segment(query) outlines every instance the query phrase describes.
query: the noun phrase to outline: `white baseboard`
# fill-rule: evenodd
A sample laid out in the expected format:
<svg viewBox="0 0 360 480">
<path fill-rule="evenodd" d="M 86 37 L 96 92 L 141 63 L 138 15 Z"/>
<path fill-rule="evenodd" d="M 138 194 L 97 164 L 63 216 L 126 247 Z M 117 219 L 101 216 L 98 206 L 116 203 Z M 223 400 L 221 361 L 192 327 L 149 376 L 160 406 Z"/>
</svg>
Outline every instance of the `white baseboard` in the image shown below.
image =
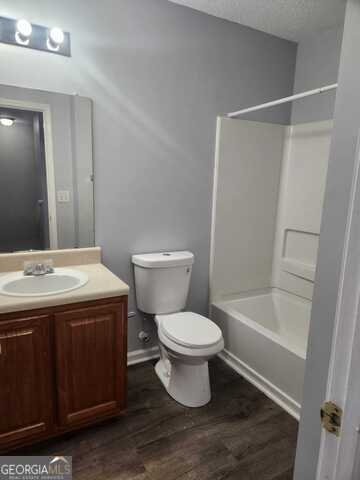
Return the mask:
<svg viewBox="0 0 360 480">
<path fill-rule="evenodd" d="M 228 365 L 266 395 L 297 420 L 300 420 L 301 405 L 288 395 L 259 374 L 245 363 L 228 351 L 224 349 L 218 356 Z"/>
<path fill-rule="evenodd" d="M 141 349 L 129 352 L 127 355 L 127 364 L 128 366 L 133 365 L 144 362 L 149 360 L 154 359 L 159 357 L 159 350 L 158 346 L 156 346 L 151 348 L 145 349 Z"/>
</svg>

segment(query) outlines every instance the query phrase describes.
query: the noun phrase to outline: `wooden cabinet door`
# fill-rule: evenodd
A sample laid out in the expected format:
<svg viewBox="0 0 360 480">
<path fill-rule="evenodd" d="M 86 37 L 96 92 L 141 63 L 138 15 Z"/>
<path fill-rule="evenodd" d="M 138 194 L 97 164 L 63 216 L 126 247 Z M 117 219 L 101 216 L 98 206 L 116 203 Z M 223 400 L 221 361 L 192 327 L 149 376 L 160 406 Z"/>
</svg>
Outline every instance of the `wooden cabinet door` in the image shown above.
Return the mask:
<svg viewBox="0 0 360 480">
<path fill-rule="evenodd" d="M 62 427 L 68 427 L 74 424 L 87 423 L 92 420 L 114 415 L 121 412 L 126 407 L 126 364 L 127 354 L 126 339 L 127 311 L 126 298 L 121 302 L 102 306 L 85 308 L 61 313 L 55 315 L 55 323 L 57 370 L 59 420 Z"/>
<path fill-rule="evenodd" d="M 53 379 L 50 374 L 50 347 L 49 316 L 45 315 L 32 317 L 28 315 L 27 317 L 0 322 L 0 451 L 13 444 L 29 438 L 45 435 L 52 429 L 52 409 L 53 399 L 52 395 Z"/>
</svg>

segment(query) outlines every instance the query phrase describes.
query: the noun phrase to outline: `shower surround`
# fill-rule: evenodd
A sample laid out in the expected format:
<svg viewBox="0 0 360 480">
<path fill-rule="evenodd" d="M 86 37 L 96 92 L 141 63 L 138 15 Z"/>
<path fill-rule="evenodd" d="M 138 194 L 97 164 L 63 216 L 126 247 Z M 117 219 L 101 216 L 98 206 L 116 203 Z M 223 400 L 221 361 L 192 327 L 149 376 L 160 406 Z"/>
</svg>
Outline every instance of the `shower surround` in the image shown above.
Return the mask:
<svg viewBox="0 0 360 480">
<path fill-rule="evenodd" d="M 211 318 L 221 326 L 225 340 L 225 350 L 221 355 L 225 361 L 284 408 L 296 418 L 300 416 L 307 341 L 311 312 L 311 303 L 314 284 L 321 219 L 332 127 L 332 121 L 313 122 L 291 126 L 230 119 L 220 117 L 218 121 L 213 203 L 210 294 Z"/>
</svg>

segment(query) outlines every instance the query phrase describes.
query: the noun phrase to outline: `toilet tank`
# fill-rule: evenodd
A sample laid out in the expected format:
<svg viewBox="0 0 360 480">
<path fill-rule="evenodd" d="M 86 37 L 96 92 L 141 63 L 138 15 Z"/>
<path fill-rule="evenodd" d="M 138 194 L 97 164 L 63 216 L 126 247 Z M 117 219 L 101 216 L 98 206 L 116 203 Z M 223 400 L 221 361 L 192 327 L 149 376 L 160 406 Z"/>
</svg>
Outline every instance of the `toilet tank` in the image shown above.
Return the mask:
<svg viewBox="0 0 360 480">
<path fill-rule="evenodd" d="M 166 252 L 146 254 L 138 254 L 132 256 L 132 262 L 134 266 L 136 298 L 138 308 L 145 313 L 154 314 L 164 314 L 178 312 L 185 308 L 189 287 L 194 256 L 191 252 L 185 251 L 180 251 L 176 252 Z"/>
</svg>

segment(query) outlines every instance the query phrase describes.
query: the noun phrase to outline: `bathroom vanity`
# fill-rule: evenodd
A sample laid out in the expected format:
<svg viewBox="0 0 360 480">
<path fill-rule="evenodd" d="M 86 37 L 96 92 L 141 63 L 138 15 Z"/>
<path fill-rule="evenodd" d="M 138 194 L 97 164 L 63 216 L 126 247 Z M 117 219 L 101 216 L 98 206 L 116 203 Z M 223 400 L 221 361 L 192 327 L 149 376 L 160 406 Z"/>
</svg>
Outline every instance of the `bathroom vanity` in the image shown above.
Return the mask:
<svg viewBox="0 0 360 480">
<path fill-rule="evenodd" d="M 41 252 L 36 255 L 52 257 L 56 266 L 76 268 L 89 278 L 87 284 L 77 289 L 57 295 L 39 296 L 8 296 L 0 294 L 0 452 L 55 436 L 121 414 L 126 408 L 127 326 L 127 301 L 128 287 L 100 263 L 100 248 L 52 252 Z M 12 255 L 1 255 L 0 267 L 8 272 L 18 270 L 24 259 L 35 254 L 16 254 Z M 0 279 L 5 274 L 0 272 Z"/>
<path fill-rule="evenodd" d="M 1 213 L 0 248 L 0 453 L 65 433 L 122 413 L 126 406 L 127 328 L 127 304 L 128 286 L 108 270 L 101 262 L 101 249 L 94 246 L 94 178 L 92 146 L 93 142 L 92 128 L 93 118 L 91 99 L 76 95 L 65 95 L 54 92 L 0 85 L 0 116 L 9 115 L 12 119 L 8 127 L 1 125 L 2 153 L 2 173 L 0 180 Z"/>
</svg>

